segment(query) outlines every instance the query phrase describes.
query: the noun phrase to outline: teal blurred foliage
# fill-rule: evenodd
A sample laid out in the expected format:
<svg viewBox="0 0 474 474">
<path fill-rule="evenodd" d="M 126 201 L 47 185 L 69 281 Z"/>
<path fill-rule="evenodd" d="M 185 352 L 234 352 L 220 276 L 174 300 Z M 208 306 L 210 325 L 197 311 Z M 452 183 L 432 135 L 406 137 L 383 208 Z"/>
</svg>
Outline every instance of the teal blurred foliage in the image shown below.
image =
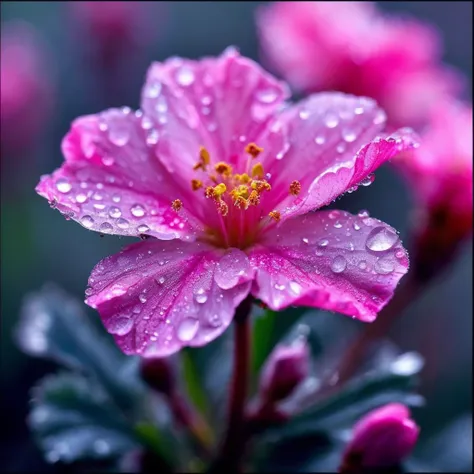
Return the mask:
<svg viewBox="0 0 474 474">
<path fill-rule="evenodd" d="M 146 46 L 138 57 L 124 59 L 125 86 L 118 96 L 108 97 L 99 91 L 92 66 L 83 55 L 83 47 L 90 37 L 75 35 L 68 16 L 68 2 L 1 2 L 1 23 L 16 19 L 28 20 L 43 37 L 48 47 L 57 87 L 54 114 L 40 143 L 29 153 L 18 156 L 10 156 L 1 151 L 1 310 L 2 318 L 1 345 L 2 411 L 5 417 L 2 429 L 2 465 L 12 471 L 48 469 L 33 445 L 24 422 L 27 412 L 30 387 L 54 366 L 26 356 L 14 345 L 13 329 L 17 322 L 24 295 L 39 288 L 47 281 L 56 282 L 82 301 L 90 269 L 102 258 L 130 243 L 132 239 L 98 235 L 66 220 L 33 191 L 40 175 L 50 172 L 61 164 L 60 142 L 74 118 L 112 106 L 137 107 L 140 89 L 149 62 L 177 55 L 195 57 L 218 54 L 230 45 L 236 45 L 244 55 L 259 60 L 259 55 L 253 14 L 259 2 L 160 2 L 151 19 L 157 30 L 153 43 Z M 429 291 L 406 312 L 393 331 L 394 339 L 403 350 L 418 350 L 427 361 L 422 376 L 420 390 L 431 403 L 415 414 L 422 429 L 422 440 L 439 444 L 439 430 L 472 409 L 472 250 L 466 247 L 448 273 L 431 285 Z M 472 86 L 472 2 L 381 2 L 380 8 L 391 11 L 403 11 L 433 23 L 441 30 L 445 43 L 445 61 L 463 70 Z M 406 238 L 411 197 L 393 171 L 385 167 L 378 172 L 374 184 L 345 197 L 337 203 L 339 208 L 353 212 L 366 208 L 374 216 L 394 226 Z M 227 339 L 227 334 L 191 359 L 198 363 L 216 360 L 218 352 Z M 274 334 L 283 334 L 301 313 L 291 309 L 276 318 L 275 326 L 285 326 Z M 350 326 L 350 331 L 359 331 L 361 324 L 345 319 L 341 324 Z M 261 353 L 253 364 L 260 365 L 265 355 Z M 343 315 L 326 315 L 331 318 L 344 319 Z M 218 369 L 225 372 L 225 365 Z"/>
</svg>

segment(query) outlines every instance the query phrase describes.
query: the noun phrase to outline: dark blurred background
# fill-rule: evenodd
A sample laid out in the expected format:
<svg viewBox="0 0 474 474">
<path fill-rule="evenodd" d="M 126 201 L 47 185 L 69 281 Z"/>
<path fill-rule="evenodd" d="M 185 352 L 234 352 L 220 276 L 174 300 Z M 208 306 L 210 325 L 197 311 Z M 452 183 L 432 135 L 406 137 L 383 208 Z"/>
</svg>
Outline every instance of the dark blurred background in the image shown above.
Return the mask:
<svg viewBox="0 0 474 474">
<path fill-rule="evenodd" d="M 83 51 L 92 47 L 89 36 L 73 27 L 70 2 L 1 2 L 2 27 L 11 20 L 22 19 L 30 22 L 44 39 L 49 61 L 44 69 L 55 85 L 54 107 L 45 132 L 33 151 L 19 155 L 1 150 L 1 300 L 2 322 L 1 342 L 2 416 L 0 466 L 10 471 L 50 470 L 31 441 L 25 423 L 30 387 L 45 373 L 54 369 L 53 365 L 24 356 L 15 345 L 12 335 L 24 294 L 41 287 L 45 281 L 53 281 L 82 300 L 90 270 L 100 259 L 116 251 L 130 240 L 111 236 L 100 237 L 65 219 L 33 191 L 40 175 L 51 172 L 63 162 L 59 145 L 74 118 L 80 115 L 97 112 L 107 107 L 127 105 L 138 109 L 140 89 L 147 67 L 152 60 L 160 60 L 176 55 L 194 58 L 221 53 L 229 45 L 237 46 L 243 55 L 259 60 L 254 14 L 259 2 L 150 2 L 148 19 L 152 31 L 140 53 L 122 57 L 120 67 L 105 89 L 98 86 L 97 72 L 91 58 Z M 429 290 L 403 316 L 394 329 L 393 337 L 404 349 L 420 351 L 427 359 L 421 389 L 428 402 L 418 417 L 424 437 L 472 410 L 472 249 L 469 243 L 463 250 L 449 272 L 432 284 Z M 381 10 L 403 12 L 436 25 L 445 41 L 444 61 L 460 69 L 467 76 L 469 83 L 467 99 L 472 100 L 472 2 L 380 2 Z M 410 193 L 391 169 L 386 166 L 378 171 L 374 184 L 340 200 L 337 206 L 353 212 L 363 209 L 400 230 L 402 237 L 406 237 L 411 200 Z"/>
</svg>

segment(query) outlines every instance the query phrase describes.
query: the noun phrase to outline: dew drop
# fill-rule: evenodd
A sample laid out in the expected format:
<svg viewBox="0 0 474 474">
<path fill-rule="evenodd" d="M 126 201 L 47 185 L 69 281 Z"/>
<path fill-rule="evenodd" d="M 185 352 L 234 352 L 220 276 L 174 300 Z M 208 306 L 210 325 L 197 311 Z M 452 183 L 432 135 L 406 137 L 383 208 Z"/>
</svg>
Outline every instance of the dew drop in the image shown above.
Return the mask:
<svg viewBox="0 0 474 474">
<path fill-rule="evenodd" d="M 356 222 L 354 222 L 353 225 L 354 230 L 359 231 L 361 229 L 360 225 Z"/>
<path fill-rule="evenodd" d="M 324 118 L 324 122 L 328 128 L 335 128 L 339 124 L 339 120 L 337 116 L 334 113 L 328 112 Z"/>
<path fill-rule="evenodd" d="M 322 247 L 326 247 L 328 245 L 329 241 L 327 239 L 324 239 L 320 240 L 318 245 Z"/>
<path fill-rule="evenodd" d="M 139 299 L 141 303 L 146 303 L 147 299 L 146 295 L 143 293 L 139 295 Z"/>
<path fill-rule="evenodd" d="M 306 238 L 302 238 L 303 243 L 308 244 L 309 242 L 310 241 Z"/>
<path fill-rule="evenodd" d="M 197 318 L 192 318 L 186 317 L 188 318 L 183 319 L 179 325 L 177 331 L 177 335 L 180 340 L 185 342 L 193 339 L 197 332 L 199 327 L 199 322 Z"/>
<path fill-rule="evenodd" d="M 377 125 L 378 124 L 383 124 L 386 120 L 386 116 L 385 112 L 379 109 L 376 114 L 373 120 L 373 123 Z"/>
<path fill-rule="evenodd" d="M 164 284 L 165 280 L 165 278 L 164 277 L 160 277 L 156 280 L 160 285 Z"/>
<path fill-rule="evenodd" d="M 157 130 L 153 129 L 149 131 L 149 132 L 146 139 L 146 142 L 148 146 L 152 146 L 157 144 L 159 140 L 159 134 Z"/>
<path fill-rule="evenodd" d="M 115 218 L 119 218 L 121 215 L 121 211 L 118 207 L 114 206 L 111 206 L 109 210 L 109 213 L 110 217 Z"/>
<path fill-rule="evenodd" d="M 361 210 L 360 212 L 359 210 L 358 216 L 362 218 L 366 218 L 369 217 L 369 212 L 366 210 Z"/>
<path fill-rule="evenodd" d="M 214 280 L 219 287 L 225 290 L 235 287 L 239 282 L 242 276 L 245 276 L 250 271 L 250 263 L 246 254 L 240 250 L 236 249 L 230 249 L 221 259 L 216 266 L 214 274 Z"/>
<path fill-rule="evenodd" d="M 355 132 L 353 130 L 349 129 L 346 129 L 342 131 L 342 136 L 345 142 L 350 143 L 354 142 L 356 140 L 357 136 Z"/>
<path fill-rule="evenodd" d="M 366 247 L 370 250 L 377 252 L 381 252 L 386 251 L 390 249 L 397 243 L 399 239 L 397 234 L 389 229 L 382 226 L 378 226 L 371 231 L 368 236 L 366 242 Z"/>
<path fill-rule="evenodd" d="M 347 147 L 343 144 L 338 144 L 340 145 L 337 145 L 336 150 L 338 153 L 342 153 L 341 154 L 345 152 L 346 148 Z"/>
<path fill-rule="evenodd" d="M 209 324 L 214 327 L 218 327 L 222 325 L 222 321 L 218 314 L 213 314 L 209 319 Z"/>
<path fill-rule="evenodd" d="M 129 221 L 123 218 L 119 218 L 116 223 L 118 228 L 123 229 L 127 229 L 129 226 Z"/>
<path fill-rule="evenodd" d="M 92 227 L 94 223 L 94 219 L 89 215 L 84 215 L 80 220 L 81 224 L 85 227 L 87 228 L 91 228 Z"/>
<path fill-rule="evenodd" d="M 121 196 L 117 194 L 114 194 L 112 197 L 113 202 L 118 203 L 121 201 Z"/>
<path fill-rule="evenodd" d="M 295 281 L 290 281 L 289 284 L 290 291 L 295 295 L 297 296 L 301 294 L 301 292 L 302 288 L 300 284 Z"/>
<path fill-rule="evenodd" d="M 340 273 L 344 271 L 346 269 L 347 263 L 346 259 L 341 255 L 337 255 L 333 260 L 331 264 L 331 270 L 335 273 Z"/>
<path fill-rule="evenodd" d="M 367 268 L 367 262 L 363 260 L 361 260 L 358 265 L 359 269 L 364 270 L 368 269 Z"/>
<path fill-rule="evenodd" d="M 63 178 L 59 178 L 56 182 L 56 187 L 60 193 L 69 193 L 72 188 L 71 184 L 70 183 L 67 179 Z"/>
<path fill-rule="evenodd" d="M 128 317 L 119 316 L 109 321 L 108 330 L 110 333 L 122 336 L 130 332 L 133 326 L 133 320 Z"/>
<path fill-rule="evenodd" d="M 128 142 L 130 138 L 130 133 L 127 127 L 123 125 L 117 124 L 112 125 L 114 126 L 109 126 L 108 133 L 108 137 L 111 143 L 119 147 L 125 146 Z"/>
<path fill-rule="evenodd" d="M 375 180 L 375 176 L 374 174 L 370 174 L 360 182 L 359 185 L 363 186 L 367 186 L 371 185 L 374 181 Z"/>
<path fill-rule="evenodd" d="M 201 304 L 204 304 L 207 300 L 208 299 L 207 295 L 203 292 L 202 293 L 198 292 L 195 296 L 196 301 Z"/>
<path fill-rule="evenodd" d="M 87 195 L 83 193 L 78 193 L 76 196 L 76 202 L 80 204 L 84 203 L 87 199 Z"/>
<path fill-rule="evenodd" d="M 157 98 L 161 91 L 161 87 L 162 89 L 161 83 L 157 82 L 156 82 L 147 87 L 145 93 L 146 97 L 151 98 Z"/>
<path fill-rule="evenodd" d="M 105 233 L 110 233 L 113 231 L 113 227 L 110 223 L 106 222 L 105 222 L 101 224 L 99 228 L 99 231 Z"/>
<path fill-rule="evenodd" d="M 399 259 L 403 258 L 404 256 L 405 258 L 405 252 L 402 250 L 397 250 L 395 254 L 395 256 Z"/>
<path fill-rule="evenodd" d="M 148 232 L 150 229 L 147 225 L 143 224 L 137 227 L 138 232 L 143 233 Z"/>
<path fill-rule="evenodd" d="M 265 103 L 266 104 L 270 104 L 274 102 L 278 97 L 276 90 L 272 89 L 265 89 L 267 90 L 262 90 L 257 92 L 257 99 L 261 102 Z"/>
<path fill-rule="evenodd" d="M 304 109 L 303 109 L 299 111 L 299 116 L 302 120 L 306 120 L 310 116 L 310 112 L 308 110 Z"/>
<path fill-rule="evenodd" d="M 375 271 L 380 274 L 389 274 L 393 272 L 395 267 L 393 261 L 387 258 L 383 259 L 381 259 L 377 260 L 374 266 Z"/>
<path fill-rule="evenodd" d="M 340 221 L 336 221 L 333 225 L 334 228 L 338 229 L 342 228 L 342 223 Z"/>
<path fill-rule="evenodd" d="M 193 70 L 188 67 L 184 66 L 177 70 L 177 72 L 176 79 L 178 83 L 179 84 L 184 87 L 190 86 L 193 82 L 194 82 L 195 78 Z"/>
<path fill-rule="evenodd" d="M 114 164 L 115 160 L 112 156 L 107 155 L 107 156 L 102 157 L 102 161 L 105 166 L 112 166 Z"/>
<path fill-rule="evenodd" d="M 325 137 L 321 135 L 319 135 L 314 139 L 315 143 L 319 145 L 323 145 L 325 142 Z"/>
<path fill-rule="evenodd" d="M 138 204 L 134 204 L 136 205 L 132 206 L 131 211 L 132 215 L 136 217 L 140 217 L 144 216 L 145 212 L 144 208 L 140 205 Z"/>
</svg>

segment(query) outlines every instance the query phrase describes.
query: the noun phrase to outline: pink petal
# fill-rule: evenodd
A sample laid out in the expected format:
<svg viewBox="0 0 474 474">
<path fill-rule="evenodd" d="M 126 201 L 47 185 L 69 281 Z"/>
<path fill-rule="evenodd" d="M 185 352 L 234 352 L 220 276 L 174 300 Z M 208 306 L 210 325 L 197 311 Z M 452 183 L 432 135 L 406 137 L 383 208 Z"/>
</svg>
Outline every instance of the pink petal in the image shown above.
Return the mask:
<svg viewBox="0 0 474 474">
<path fill-rule="evenodd" d="M 197 61 L 178 58 L 174 58 L 162 63 L 155 63 L 150 67 L 142 94 L 142 108 L 154 120 L 155 126 L 159 132 L 158 155 L 167 168 L 185 179 L 199 178 L 193 171 L 193 166 L 198 160 L 200 146 L 204 146 L 210 153 L 212 162 L 226 161 L 235 164 L 241 162 L 245 166 L 247 158 L 244 154 L 244 148 L 250 142 L 257 142 L 275 111 L 289 95 L 286 85 L 265 72 L 258 64 L 247 58 L 241 57 L 235 49 L 230 48 L 217 58 L 207 58 Z"/>
<path fill-rule="evenodd" d="M 264 301 L 272 310 L 280 310 L 290 305 L 310 306 L 338 312 L 369 322 L 374 320 L 379 310 L 389 301 L 398 282 L 408 269 L 408 258 L 395 230 L 386 224 L 365 214 L 354 216 L 346 212 L 333 210 L 316 212 L 288 220 L 275 231 L 269 232 L 260 245 L 250 255 L 251 263 L 257 270 L 253 294 Z"/>
<path fill-rule="evenodd" d="M 383 163 L 402 151 L 414 147 L 416 143 L 416 137 L 410 129 L 401 129 L 389 137 L 374 139 L 381 131 L 385 123 L 385 114 L 372 99 L 361 97 L 357 97 L 340 93 L 323 93 L 313 95 L 300 103 L 284 111 L 272 126 L 275 132 L 272 140 L 273 154 L 265 163 L 265 170 L 271 174 L 271 180 L 273 201 L 271 205 L 282 212 L 284 216 L 299 214 L 321 207 L 358 184 Z M 296 199 L 288 194 L 288 186 L 294 179 L 302 184 L 302 191 Z"/>
<path fill-rule="evenodd" d="M 49 200 L 52 206 L 57 208 L 68 218 L 72 218 L 89 229 L 105 233 L 134 236 L 145 234 L 164 239 L 187 236 L 191 231 L 191 223 L 171 209 L 172 201 L 177 198 L 185 199 L 190 190 L 180 188 L 155 156 L 156 132 L 151 127 L 151 121 L 140 112 L 133 113 L 130 109 L 110 109 L 100 114 L 81 117 L 74 121 L 70 131 L 63 140 L 62 149 L 66 162 L 51 175 L 43 176 L 36 189 L 39 194 Z"/>
<path fill-rule="evenodd" d="M 239 250 L 217 251 L 201 243 L 167 242 L 149 240 L 128 246 L 119 253 L 105 259 L 95 267 L 90 277 L 86 303 L 98 310 L 108 331 L 113 334 L 118 344 L 126 354 L 139 354 L 145 357 L 160 357 L 170 355 L 184 346 L 202 346 L 219 336 L 231 322 L 236 307 L 248 294 L 253 273 L 246 255 Z"/>
</svg>

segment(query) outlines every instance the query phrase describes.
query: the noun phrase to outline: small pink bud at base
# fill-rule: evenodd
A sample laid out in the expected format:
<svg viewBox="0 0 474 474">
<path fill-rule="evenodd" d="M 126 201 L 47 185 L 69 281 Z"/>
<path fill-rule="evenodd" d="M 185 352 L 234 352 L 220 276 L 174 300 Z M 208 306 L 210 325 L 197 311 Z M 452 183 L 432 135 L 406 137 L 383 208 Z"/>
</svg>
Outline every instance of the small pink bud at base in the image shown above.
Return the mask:
<svg viewBox="0 0 474 474">
<path fill-rule="evenodd" d="M 165 395 L 169 395 L 174 391 L 175 385 L 175 380 L 173 370 L 168 360 L 159 358 L 153 358 L 149 359 L 142 359 L 141 363 L 140 372 L 142 379 L 153 389 Z"/>
<path fill-rule="evenodd" d="M 372 411 L 358 421 L 354 427 L 352 441 L 347 446 L 339 472 L 343 473 L 356 472 L 362 468 L 371 468 L 395 466 L 408 456 L 414 447 L 418 438 L 419 428 L 411 418 L 409 409 L 402 404 L 392 403 Z"/>
<path fill-rule="evenodd" d="M 271 404 L 284 399 L 289 396 L 298 385 L 308 376 L 309 370 L 309 350 L 306 342 L 297 341 L 297 343 L 287 346 L 280 345 L 275 348 L 268 358 L 262 370 L 260 381 L 260 393 L 264 403 Z"/>
</svg>

